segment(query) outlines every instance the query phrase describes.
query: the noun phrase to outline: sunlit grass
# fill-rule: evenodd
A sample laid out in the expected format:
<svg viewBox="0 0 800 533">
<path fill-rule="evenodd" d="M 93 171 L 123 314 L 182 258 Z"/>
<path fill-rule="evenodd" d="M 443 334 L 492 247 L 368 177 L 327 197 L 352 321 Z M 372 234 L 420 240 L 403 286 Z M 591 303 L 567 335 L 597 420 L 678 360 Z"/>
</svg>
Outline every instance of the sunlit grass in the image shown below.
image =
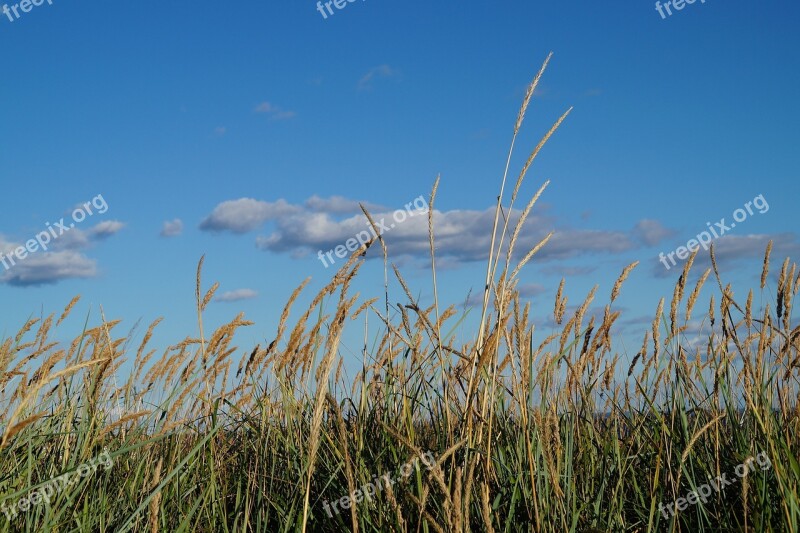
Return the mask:
<svg viewBox="0 0 800 533">
<path fill-rule="evenodd" d="M 775 294 L 765 289 L 771 249 L 766 252 L 757 297 L 774 304 L 755 314 L 752 290 L 744 301 L 737 301 L 715 265 L 688 285 L 694 254 L 686 263 L 669 301 L 654 302 L 655 315 L 637 354 L 619 353 L 613 340 L 620 315 L 613 304 L 636 263 L 621 266 L 617 283 L 593 289 L 573 313 L 568 313 L 563 281 L 554 303 L 553 319 L 560 329 L 546 337 L 536 330 L 516 289 L 518 271 L 545 244 L 515 253 L 517 237 L 543 188 L 508 222 L 528 167 L 567 114 L 563 115 L 529 156 L 505 205 L 506 176 L 499 196 L 479 328 L 466 345 L 454 345 L 455 331 L 464 337 L 464 315 L 453 306 L 440 308 L 433 266 L 434 301 L 417 301 L 398 270 L 389 268 L 387 249 L 379 238 L 387 268 L 406 291 L 405 304 L 392 307 L 386 295 L 366 301 L 351 292 L 351 283 L 364 261 L 358 250 L 291 326 L 287 318 L 305 283 L 290 297 L 272 343 L 244 351 L 233 346 L 236 329 L 250 325 L 241 315 L 211 333 L 203 330 L 203 314 L 217 287 L 203 288 L 201 260 L 196 274 L 198 333 L 159 354 L 148 346 L 156 320 L 136 349 L 115 333 L 119 320 L 87 324 L 68 346 L 51 341 L 75 302 L 60 315 L 31 321 L 0 346 L 0 503 L 18 510 L 15 517 L 0 516 L 1 531 L 547 531 L 799 531 L 797 386 L 800 328 L 791 323 L 792 302 L 800 287 L 797 265 L 783 261 Z M 344 381 L 339 343 L 344 327 L 361 327 L 365 316 L 382 331 L 373 349 L 365 350 L 360 372 L 350 384 Z M 53 479 L 96 458 L 106 446 L 114 467 L 100 470 L 24 511 L 16 504 Z M 673 515 L 661 509 L 724 473 L 736 482 Z M 331 513 L 329 506 L 388 473 L 398 482 Z M 737 478 L 736 467 L 761 453 L 771 464 Z M 709 309 L 694 309 L 704 284 L 717 285 Z M 588 312 L 599 291 L 611 293 L 602 318 Z M 431 260 L 435 266 L 435 185 L 429 212 Z M 516 138 L 541 71 L 527 92 L 513 133 Z M 694 342 L 689 317 L 703 317 L 702 342 Z M 124 383 L 114 378 L 126 360 L 134 369 Z M 430 468 L 415 460 L 430 450 L 434 458 Z M 398 475 L 407 463 L 415 465 L 408 475 Z"/>
</svg>

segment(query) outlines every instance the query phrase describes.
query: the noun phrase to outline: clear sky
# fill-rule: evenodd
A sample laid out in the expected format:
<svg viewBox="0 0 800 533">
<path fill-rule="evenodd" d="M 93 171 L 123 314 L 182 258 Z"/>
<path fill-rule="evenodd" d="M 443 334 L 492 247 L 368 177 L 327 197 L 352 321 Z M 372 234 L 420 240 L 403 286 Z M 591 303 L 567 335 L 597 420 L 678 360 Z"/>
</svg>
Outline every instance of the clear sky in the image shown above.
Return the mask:
<svg viewBox="0 0 800 533">
<path fill-rule="evenodd" d="M 317 258 L 362 230 L 357 201 L 386 216 L 430 191 L 437 174 L 442 176 L 436 204 L 441 300 L 458 303 L 482 287 L 493 206 L 519 104 L 531 79 L 550 50 L 554 55 L 529 109 L 510 169 L 513 181 L 529 151 L 563 111 L 575 108 L 536 160 L 520 193 L 523 205 L 545 180 L 552 180 L 521 237 L 520 252 L 553 229 L 555 236 L 523 273 L 521 282 L 541 325 L 547 327 L 554 291 L 564 274 L 570 303 L 577 305 L 592 286 L 599 283 L 598 306 L 606 303 L 614 280 L 628 262 L 641 260 L 617 304 L 636 339 L 662 296 L 670 297 L 680 266 L 667 270 L 658 260 L 724 218 L 729 227 L 735 211 L 750 201 L 752 213 L 716 241 L 723 275 L 743 289 L 757 286 L 765 244 L 773 238 L 775 261 L 800 253 L 797 233 L 800 54 L 800 5 L 789 1 L 699 0 L 662 17 L 653 2 L 424 2 L 417 0 L 363 0 L 320 12 L 311 0 L 287 2 L 115 2 L 52 0 L 39 5 L 10 3 L 0 18 L 0 181 L 0 253 L 9 254 L 64 217 L 68 227 L 75 207 L 95 199 L 92 215 L 7 269 L 0 264 L 0 337 L 13 334 L 29 316 L 58 312 L 76 293 L 84 296 L 62 337 L 77 335 L 87 314 L 123 319 L 119 333 L 164 315 L 155 339 L 162 347 L 195 333 L 194 269 L 205 253 L 205 285 L 220 281 L 219 300 L 210 305 L 207 322 L 212 327 L 242 312 L 257 323 L 239 338 L 242 350 L 272 337 L 285 300 L 301 281 L 311 275 L 310 295 L 334 273 Z M 424 218 L 417 215 L 385 233 L 391 255 L 425 305 L 432 298 Z M 383 267 L 374 249 L 357 286 L 365 297 L 382 295 Z M 357 352 L 358 330 L 345 348 Z M 710 263 L 703 254 L 694 273 Z M 405 300 L 395 285 L 392 300 Z"/>
</svg>

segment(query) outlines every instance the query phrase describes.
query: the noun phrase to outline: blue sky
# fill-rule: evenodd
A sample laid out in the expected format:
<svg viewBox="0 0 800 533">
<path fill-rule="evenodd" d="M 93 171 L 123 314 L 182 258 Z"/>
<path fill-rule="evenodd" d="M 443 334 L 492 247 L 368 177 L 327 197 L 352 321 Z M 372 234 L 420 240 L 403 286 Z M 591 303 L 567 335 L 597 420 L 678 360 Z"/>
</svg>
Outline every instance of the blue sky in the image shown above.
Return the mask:
<svg viewBox="0 0 800 533">
<path fill-rule="evenodd" d="M 359 200 L 387 213 L 429 193 L 436 176 L 442 175 L 437 200 L 441 299 L 456 303 L 482 286 L 491 207 L 496 196 L 517 111 L 526 87 L 549 51 L 555 53 L 527 114 L 510 172 L 513 181 L 528 152 L 566 108 L 575 108 L 539 156 L 521 190 L 523 204 L 548 178 L 551 182 L 520 240 L 529 247 L 550 229 L 557 235 L 523 273 L 521 282 L 545 325 L 559 280 L 565 274 L 570 303 L 578 304 L 594 284 L 601 285 L 596 302 L 603 305 L 623 266 L 641 260 L 618 302 L 635 338 L 662 296 L 669 297 L 678 272 L 661 266 L 658 252 L 668 253 L 761 194 L 770 209 L 753 214 L 717 242 L 721 268 L 740 291 L 757 286 L 765 243 L 774 238 L 776 262 L 800 252 L 795 220 L 798 194 L 797 165 L 799 5 L 787 2 L 699 0 L 663 20 L 649 0 L 621 5 L 608 2 L 438 2 L 371 0 L 351 3 L 324 19 L 313 2 L 74 2 L 51 0 L 12 20 L 0 14 L 0 47 L 3 51 L 0 93 L 0 175 L 4 185 L 0 211 L 0 252 L 11 252 L 82 203 L 101 195 L 109 207 L 7 270 L 0 266 L 0 336 L 13 334 L 29 316 L 58 312 L 77 293 L 84 297 L 61 335 L 74 337 L 87 313 L 123 319 L 120 331 L 165 316 L 154 338 L 162 347 L 196 333 L 193 298 L 195 264 L 204 253 L 206 286 L 218 280 L 226 297 L 209 307 L 208 326 L 228 321 L 241 311 L 257 324 L 239 337 L 242 350 L 271 337 L 287 296 L 305 277 L 312 276 L 309 295 L 333 275 L 316 257 L 354 235 Z M 423 220 L 410 218 L 386 235 L 389 251 L 425 304 L 432 297 Z M 357 286 L 365 297 L 382 295 L 382 264 L 373 250 Z M 360 329 L 346 345 L 355 351 Z"/>
</svg>

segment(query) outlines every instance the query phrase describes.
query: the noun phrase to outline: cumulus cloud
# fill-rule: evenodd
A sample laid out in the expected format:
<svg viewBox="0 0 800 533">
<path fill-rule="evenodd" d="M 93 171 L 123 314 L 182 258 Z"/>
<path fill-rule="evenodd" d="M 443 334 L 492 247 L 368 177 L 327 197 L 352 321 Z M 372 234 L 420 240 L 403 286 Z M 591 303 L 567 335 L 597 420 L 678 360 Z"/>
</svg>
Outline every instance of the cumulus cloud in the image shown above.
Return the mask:
<svg viewBox="0 0 800 533">
<path fill-rule="evenodd" d="M 554 259 L 565 259 L 589 253 L 619 253 L 637 248 L 637 244 L 629 233 L 622 231 L 590 230 L 580 230 L 568 229 L 559 230 L 537 256 L 541 258 Z"/>
<path fill-rule="evenodd" d="M 104 221 L 96 225 L 88 231 L 90 238 L 101 240 L 109 237 L 115 234 L 124 228 L 125 224 L 119 221 L 113 220 Z"/>
<path fill-rule="evenodd" d="M 37 252 L 29 255 L 22 260 L 18 261 L 0 277 L 0 282 L 15 286 L 31 286 L 53 284 L 59 281 L 72 278 L 91 278 L 97 275 L 96 262 L 75 251 L 70 250 L 55 252 Z"/>
<path fill-rule="evenodd" d="M 162 237 L 173 237 L 181 235 L 183 230 L 183 223 L 181 219 L 177 218 L 170 221 L 164 221 L 160 235 Z"/>
<path fill-rule="evenodd" d="M 216 206 L 212 213 L 201 222 L 200 226 L 201 230 L 218 232 L 229 231 L 236 233 L 246 233 L 261 226 L 267 220 L 289 216 L 300 211 L 300 207 L 291 205 L 282 199 L 275 202 L 268 202 L 247 198 L 241 198 L 237 200 L 225 201 Z"/>
<path fill-rule="evenodd" d="M 363 204 L 365 208 L 369 211 L 385 210 L 385 207 L 367 202 L 362 202 L 345 198 L 341 196 L 333 196 L 329 198 L 324 198 L 314 195 L 305 201 L 305 206 L 314 211 L 336 214 L 347 214 L 360 212 L 359 203 Z"/>
<path fill-rule="evenodd" d="M 660 222 L 650 219 L 643 219 L 637 223 L 634 229 L 633 234 L 639 241 L 648 246 L 654 246 L 663 240 L 673 236 L 677 233 L 676 232 L 663 226 Z"/>
<path fill-rule="evenodd" d="M 714 251 L 718 266 L 722 272 L 729 271 L 746 260 L 751 265 L 754 273 L 760 272 L 761 264 L 767 245 L 770 240 L 774 242 L 771 254 L 772 261 L 781 261 L 786 257 L 791 257 L 796 260 L 800 253 L 800 245 L 795 234 L 787 233 L 773 235 L 760 234 L 740 235 L 725 235 L 714 241 Z M 656 255 L 652 259 L 652 271 L 655 276 L 663 278 L 680 276 L 685 260 L 679 260 L 677 255 L 673 255 L 676 265 L 672 266 L 672 262 L 667 256 L 672 250 L 664 252 L 666 261 L 670 268 L 668 270 Z M 692 270 L 696 272 L 701 272 L 707 268 L 711 268 L 710 252 L 700 248 L 693 265 Z"/>
<path fill-rule="evenodd" d="M 90 248 L 92 244 L 106 239 L 114 235 L 124 228 L 125 224 L 119 221 L 113 220 L 102 222 L 85 231 L 79 228 L 72 228 L 62 234 L 59 235 L 48 244 L 48 251 L 71 250 L 75 251 Z"/>
<path fill-rule="evenodd" d="M 225 292 L 220 295 L 215 297 L 215 301 L 222 302 L 233 302 L 250 299 L 256 298 L 258 294 L 257 292 L 251 289 L 247 288 L 243 288 Z"/>
<path fill-rule="evenodd" d="M 366 90 L 371 89 L 375 79 L 380 78 L 389 78 L 399 75 L 399 71 L 385 64 L 383 64 L 372 68 L 358 80 L 358 90 Z"/>
<path fill-rule="evenodd" d="M 369 224 L 354 200 L 338 196 L 327 198 L 313 196 L 304 202 L 293 204 L 284 200 L 268 201 L 246 198 L 221 202 L 200 224 L 202 231 L 240 233 L 262 230 L 255 238 L 255 245 L 261 250 L 287 254 L 294 258 L 317 256 L 320 250 L 323 254 L 361 235 L 364 241 L 371 235 Z M 581 229 L 568 226 L 545 210 L 529 215 L 515 245 L 514 255 L 517 260 L 538 244 L 550 231 L 554 231 L 553 237 L 534 257 L 533 264 L 541 264 L 543 273 L 565 275 L 586 275 L 595 272 L 598 255 L 616 256 L 649 247 L 662 241 L 671 232 L 656 221 L 643 220 L 626 230 Z M 494 206 L 483 210 L 467 210 L 433 211 L 436 243 L 437 266 L 456 269 L 461 263 L 486 260 L 491 241 L 491 231 L 495 215 Z M 426 211 L 418 211 L 411 215 L 399 203 L 398 210 L 377 206 L 369 211 L 377 224 L 384 227 L 383 236 L 389 251 L 396 261 L 410 260 L 429 261 L 428 222 Z M 726 236 L 718 241 L 717 257 L 720 262 L 747 257 L 762 256 L 769 236 Z M 793 235 L 785 235 L 776 242 L 774 255 L 796 255 L 800 247 Z M 672 275 L 658 261 L 657 254 L 653 254 L 654 274 L 661 277 Z M 521 213 L 516 209 L 506 213 L 510 228 L 514 227 Z M 366 258 L 381 257 L 379 247 L 371 247 Z M 588 257 L 592 257 L 592 264 L 579 264 Z M 698 267 L 706 264 L 707 259 L 698 258 Z"/>
<path fill-rule="evenodd" d="M 82 250 L 90 247 L 91 243 L 91 234 L 78 228 L 74 228 L 60 235 L 48 245 L 50 250 Z"/>
<path fill-rule="evenodd" d="M 96 277 L 98 273 L 96 261 L 86 256 L 82 251 L 91 247 L 94 243 L 102 241 L 118 233 L 126 225 L 119 221 L 112 220 L 102 222 L 85 231 L 78 228 L 71 228 L 46 243 L 46 250 L 36 243 L 36 248 L 28 247 L 22 260 L 14 252 L 20 247 L 26 247 L 29 241 L 21 242 L 13 242 L 0 235 L 0 257 L 4 262 L 0 264 L 0 283 L 21 287 L 54 284 L 65 279 L 86 278 Z"/>
<path fill-rule="evenodd" d="M 202 230 L 220 232 L 245 233 L 265 226 L 268 221 L 272 222 L 272 233 L 256 236 L 256 246 L 261 249 L 301 257 L 332 249 L 369 230 L 369 224 L 358 208 L 358 202 L 341 197 L 321 198 L 314 196 L 302 204 L 291 204 L 283 200 L 272 202 L 246 198 L 221 202 L 200 224 Z M 553 217 L 543 214 L 532 214 L 528 218 L 515 246 L 515 258 L 523 255 L 535 246 L 552 230 L 557 230 L 547 245 L 536 254 L 539 261 L 574 258 L 588 254 L 614 254 L 634 249 L 641 246 L 634 231 L 585 230 L 559 226 Z M 434 211 L 433 216 L 436 230 L 437 256 L 451 263 L 484 260 L 490 246 L 494 207 L 483 210 Z M 382 208 L 370 211 L 376 223 L 385 225 L 384 237 L 395 257 L 405 255 L 428 257 L 428 224 L 426 211 L 419 211 L 412 215 L 400 207 L 398 211 Z M 508 214 L 512 228 L 520 216 L 520 210 L 513 210 Z M 417 206 L 428 205 L 419 196 Z"/>
</svg>

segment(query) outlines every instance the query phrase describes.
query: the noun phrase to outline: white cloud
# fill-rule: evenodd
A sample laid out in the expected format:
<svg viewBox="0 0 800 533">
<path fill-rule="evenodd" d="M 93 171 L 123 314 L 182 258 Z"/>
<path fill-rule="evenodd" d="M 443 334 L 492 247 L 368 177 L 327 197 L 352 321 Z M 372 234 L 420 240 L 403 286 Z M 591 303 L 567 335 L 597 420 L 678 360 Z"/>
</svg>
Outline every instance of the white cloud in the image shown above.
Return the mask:
<svg viewBox="0 0 800 533">
<path fill-rule="evenodd" d="M 124 223 L 114 220 L 110 220 L 108 221 L 104 221 L 96 225 L 88 231 L 90 238 L 101 240 L 113 235 L 120 231 L 125 225 Z"/>
<path fill-rule="evenodd" d="M 636 224 L 633 232 L 635 237 L 644 244 L 650 246 L 654 246 L 663 240 L 676 234 L 676 232 L 663 226 L 660 222 L 650 219 L 643 219 Z"/>
<path fill-rule="evenodd" d="M 0 283 L 16 286 L 31 286 L 53 284 L 66 279 L 96 277 L 98 273 L 96 261 L 83 254 L 81 250 L 90 248 L 92 244 L 106 239 L 116 234 L 125 226 L 122 222 L 113 220 L 102 222 L 85 231 L 78 228 L 72 228 L 59 235 L 60 230 L 56 230 L 57 236 L 46 243 L 47 249 L 36 243 L 36 248 L 29 247 L 24 258 L 20 260 L 17 255 L 8 256 L 20 247 L 25 247 L 28 242 L 20 243 L 9 241 L 0 236 L 0 254 L 6 265 L 0 263 Z"/>
<path fill-rule="evenodd" d="M 49 249 L 56 250 L 80 250 L 90 247 L 92 235 L 78 228 L 72 228 L 51 241 L 49 245 Z M 60 230 L 56 230 L 57 235 Z"/>
<path fill-rule="evenodd" d="M 170 221 L 164 221 L 160 235 L 160 236 L 165 237 L 173 237 L 181 235 L 183 230 L 183 222 L 178 218 Z"/>
<path fill-rule="evenodd" d="M 234 302 L 243 300 L 256 298 L 258 294 L 255 290 L 244 288 L 242 289 L 238 289 L 231 291 L 225 292 L 220 295 L 215 297 L 215 300 L 219 302 Z"/>
<path fill-rule="evenodd" d="M 357 201 L 337 196 L 326 198 L 313 196 L 304 202 L 292 205 L 284 200 L 271 202 L 247 198 L 222 202 L 202 221 L 201 228 L 206 231 L 243 233 L 262 228 L 267 231 L 255 237 L 255 246 L 265 251 L 287 254 L 294 258 L 316 257 L 318 251 L 327 252 L 351 239 L 370 234 L 368 222 L 358 208 Z M 532 265 L 540 264 L 543 273 L 568 275 L 575 274 L 588 275 L 595 271 L 598 255 L 618 256 L 627 252 L 649 248 L 651 243 L 660 242 L 669 231 L 655 221 L 643 220 L 628 230 L 605 230 L 572 228 L 564 224 L 545 210 L 541 209 L 528 217 L 515 245 L 514 261 L 518 260 L 539 243 L 550 231 L 554 231 L 553 237 L 534 257 Z M 437 211 L 433 214 L 438 267 L 455 268 L 464 262 L 481 261 L 487 259 L 495 210 L 491 207 L 484 210 L 463 210 Z M 377 224 L 386 226 L 383 236 L 390 254 L 396 261 L 414 260 L 429 261 L 428 216 L 419 211 L 415 216 L 406 215 L 403 221 L 393 219 L 395 211 L 384 207 L 369 211 Z M 762 257 L 769 236 L 724 237 L 717 243 L 718 261 L 736 260 L 743 254 Z M 793 235 L 787 235 L 777 242 L 772 257 L 797 254 L 800 246 Z M 515 209 L 507 213 L 510 229 L 514 227 L 521 213 Z M 671 275 L 659 264 L 654 253 L 654 274 L 660 276 Z M 382 257 L 378 246 L 373 246 L 367 253 L 366 258 Z M 706 262 L 698 256 L 698 268 Z"/>
<path fill-rule="evenodd" d="M 257 113 L 268 115 L 271 119 L 276 120 L 290 119 L 296 116 L 295 111 L 285 110 L 280 107 L 270 103 L 271 102 L 264 101 L 256 106 L 254 110 Z"/>
<path fill-rule="evenodd" d="M 283 200 L 268 202 L 247 198 L 222 202 L 201 223 L 201 229 L 208 231 L 227 231 L 235 233 L 244 233 L 260 227 L 270 219 L 273 223 L 272 233 L 257 236 L 256 244 L 260 249 L 291 254 L 295 257 L 332 249 L 360 233 L 369 232 L 369 223 L 360 211 L 343 218 L 334 215 L 355 210 L 358 202 L 340 197 L 325 199 L 313 196 L 303 204 L 293 205 Z M 435 211 L 433 215 L 438 257 L 444 260 L 450 259 L 456 262 L 483 260 L 487 257 L 494 214 L 494 207 L 482 211 L 470 210 Z M 538 254 L 538 260 L 564 259 L 595 253 L 616 253 L 636 248 L 636 241 L 629 233 L 618 231 L 584 230 L 561 228 Z M 429 252 L 427 215 L 419 211 L 415 216 L 406 215 L 403 221 L 394 219 L 394 212 L 386 208 L 370 212 L 377 224 L 385 223 L 384 238 L 394 256 L 408 255 L 427 258 Z M 557 229 L 556 221 L 551 217 L 543 215 L 530 215 L 516 243 L 516 258 L 532 249 L 551 229 Z M 513 210 L 509 215 L 512 227 L 519 218 L 520 210 Z"/>
<path fill-rule="evenodd" d="M 212 213 L 201 222 L 200 229 L 207 231 L 230 231 L 236 233 L 245 233 L 257 228 L 267 220 L 288 216 L 302 209 L 297 206 L 292 206 L 282 199 L 275 202 L 268 202 L 247 198 L 242 198 L 235 200 L 225 201 L 216 206 Z"/>
<path fill-rule="evenodd" d="M 347 214 L 362 213 L 358 203 L 362 203 L 368 211 L 386 209 L 385 207 L 367 202 L 360 202 L 356 200 L 352 200 L 339 196 L 333 196 L 328 198 L 324 198 L 314 195 L 305 201 L 305 206 L 314 211 L 338 214 Z"/>
<path fill-rule="evenodd" d="M 22 260 L 18 260 L 15 265 L 11 266 L 0 278 L 0 282 L 15 286 L 25 286 L 53 284 L 61 280 L 73 278 L 91 278 L 97 276 L 96 262 L 75 251 L 62 251 L 58 252 L 37 252 L 30 254 Z"/>
<path fill-rule="evenodd" d="M 721 273 L 729 271 L 737 264 L 747 260 L 752 263 L 754 273 L 760 273 L 761 264 L 767 245 L 770 240 L 774 241 L 771 257 L 771 262 L 782 262 L 785 257 L 792 257 L 796 259 L 800 254 L 800 245 L 795 234 L 788 233 L 773 235 L 761 234 L 739 235 L 725 235 L 713 241 L 716 260 Z M 686 261 L 678 259 L 677 255 L 672 254 L 677 264 L 673 265 L 668 255 L 675 250 L 664 251 L 666 261 L 670 268 L 666 268 L 656 255 L 652 259 L 652 272 L 657 277 L 675 277 L 679 276 Z M 692 267 L 692 272 L 701 272 L 711 267 L 710 251 L 700 248 Z"/>
</svg>

